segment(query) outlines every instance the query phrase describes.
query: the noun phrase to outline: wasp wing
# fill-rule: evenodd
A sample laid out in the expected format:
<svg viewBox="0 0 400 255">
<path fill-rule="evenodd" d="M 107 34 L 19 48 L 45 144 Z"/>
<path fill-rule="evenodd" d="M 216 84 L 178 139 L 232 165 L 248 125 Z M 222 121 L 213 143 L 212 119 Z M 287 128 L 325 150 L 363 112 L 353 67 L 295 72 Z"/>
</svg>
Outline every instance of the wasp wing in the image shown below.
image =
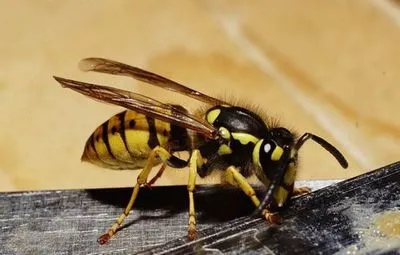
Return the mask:
<svg viewBox="0 0 400 255">
<path fill-rule="evenodd" d="M 208 138 L 213 139 L 218 139 L 219 137 L 217 129 L 203 119 L 182 111 L 176 108 L 171 105 L 165 104 L 153 99 L 140 94 L 120 89 L 77 81 L 54 76 L 55 79 L 64 87 L 68 88 L 99 101 L 121 106 L 127 109 L 133 110 L 153 118 L 168 122 L 175 125 L 192 130 L 203 135 Z"/>
<path fill-rule="evenodd" d="M 122 63 L 115 61 L 107 59 L 101 58 L 85 58 L 80 61 L 79 66 L 81 70 L 86 71 L 92 71 L 117 75 L 127 76 L 135 79 L 164 89 L 182 94 L 203 102 L 211 104 L 227 104 L 227 103 L 218 99 L 209 96 L 195 90 L 189 88 L 183 85 L 164 77 L 148 71 Z"/>
</svg>

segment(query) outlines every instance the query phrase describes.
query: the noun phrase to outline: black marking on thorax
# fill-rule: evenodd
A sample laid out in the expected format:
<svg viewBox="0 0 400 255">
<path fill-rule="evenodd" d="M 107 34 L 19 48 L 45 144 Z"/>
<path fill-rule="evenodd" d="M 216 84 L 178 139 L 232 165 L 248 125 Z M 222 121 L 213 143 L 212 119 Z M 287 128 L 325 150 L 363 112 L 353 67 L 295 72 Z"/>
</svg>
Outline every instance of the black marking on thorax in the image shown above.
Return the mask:
<svg viewBox="0 0 400 255">
<path fill-rule="evenodd" d="M 254 170 L 252 163 L 252 152 L 255 145 L 254 143 L 249 141 L 247 144 L 243 144 L 232 137 L 229 143 L 229 147 L 232 149 L 232 153 L 224 155 L 218 155 L 217 151 L 220 145 L 218 142 L 210 142 L 200 147 L 200 151 L 203 156 L 208 159 L 208 163 L 204 165 L 197 173 L 201 176 L 206 176 L 213 171 L 213 168 L 218 168 L 222 170 L 232 165 L 239 168 L 240 172 L 246 177 L 250 176 Z M 234 107 L 215 106 L 209 109 L 206 113 L 206 119 L 209 113 L 214 110 L 220 110 L 217 117 L 212 121 L 212 125 L 217 128 L 222 127 L 226 128 L 231 133 L 241 133 L 248 134 L 260 139 L 264 137 L 268 134 L 268 128 L 263 119 L 255 113 L 243 108 L 234 106 Z"/>
<path fill-rule="evenodd" d="M 239 144 L 240 142 L 232 139 L 231 143 L 232 153 L 224 155 L 218 155 L 217 151 L 220 145 L 219 143 L 214 141 L 206 143 L 199 147 L 200 152 L 203 157 L 207 159 L 207 163 L 203 164 L 201 168 L 198 168 L 198 172 L 199 176 L 203 178 L 211 173 L 216 169 L 224 171 L 227 167 L 232 166 L 237 167 L 240 172 L 244 177 L 248 177 L 253 174 L 254 168 L 252 164 L 252 151 L 255 145 L 251 143 L 245 145 Z"/>
<path fill-rule="evenodd" d="M 268 129 L 265 123 L 261 117 L 254 113 L 244 108 L 235 106 L 231 107 L 216 106 L 208 110 L 207 113 L 215 109 L 220 109 L 221 111 L 220 113 L 213 123 L 214 126 L 219 127 L 223 127 L 227 128 L 231 132 L 241 132 L 251 134 L 259 138 L 263 137 L 268 133 Z"/>
</svg>

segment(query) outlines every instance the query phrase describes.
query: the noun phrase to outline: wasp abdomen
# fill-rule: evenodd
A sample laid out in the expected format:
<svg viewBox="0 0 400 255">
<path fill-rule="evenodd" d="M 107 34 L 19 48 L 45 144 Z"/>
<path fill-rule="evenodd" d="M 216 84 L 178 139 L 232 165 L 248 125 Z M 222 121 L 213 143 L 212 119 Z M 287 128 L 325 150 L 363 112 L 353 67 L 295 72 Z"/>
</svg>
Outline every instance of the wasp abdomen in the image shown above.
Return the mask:
<svg viewBox="0 0 400 255">
<path fill-rule="evenodd" d="M 151 150 L 158 145 L 168 149 L 168 141 L 170 140 L 171 128 L 171 124 L 151 118 L 139 113 L 127 110 L 115 115 L 98 127 L 92 134 L 87 141 L 85 147 L 81 160 L 86 161 L 103 167 L 115 169 L 135 169 L 142 168 L 145 164 Z"/>
</svg>

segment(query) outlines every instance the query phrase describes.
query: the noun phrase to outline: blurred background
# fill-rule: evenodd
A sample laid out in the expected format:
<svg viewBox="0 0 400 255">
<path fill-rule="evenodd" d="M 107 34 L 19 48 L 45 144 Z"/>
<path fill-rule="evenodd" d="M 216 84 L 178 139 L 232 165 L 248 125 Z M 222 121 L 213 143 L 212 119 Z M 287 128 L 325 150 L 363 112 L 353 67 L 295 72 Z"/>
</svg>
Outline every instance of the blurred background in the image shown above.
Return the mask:
<svg viewBox="0 0 400 255">
<path fill-rule="evenodd" d="M 0 99 L 1 130 L 0 135 L 0 191 L 109 187 L 129 187 L 135 184 L 138 171 L 112 171 L 80 162 L 84 144 L 96 127 L 123 109 L 94 101 L 74 92 L 61 88 L 52 75 L 107 85 L 139 92 L 166 102 L 177 102 L 192 110 L 200 105 L 194 100 L 137 82 L 125 77 L 81 72 L 76 64 L 84 57 L 105 57 L 143 68 L 170 78 L 212 96 L 232 96 L 256 105 L 272 117 L 277 117 L 284 126 L 295 129 L 298 133 L 311 132 L 322 136 L 339 148 L 349 160 L 350 168 L 344 171 L 329 154 L 314 143 L 305 144 L 301 152 L 301 162 L 298 179 L 337 179 L 348 178 L 399 160 L 400 142 L 400 121 L 397 117 L 400 104 L 399 82 L 400 78 L 400 13 L 398 1 L 319 1 L 315 0 L 301 1 L 187 1 L 183 0 L 163 1 L 102 0 L 92 1 L 22 1 L 0 0 Z M 187 171 L 169 169 L 158 185 L 187 184 Z"/>
</svg>

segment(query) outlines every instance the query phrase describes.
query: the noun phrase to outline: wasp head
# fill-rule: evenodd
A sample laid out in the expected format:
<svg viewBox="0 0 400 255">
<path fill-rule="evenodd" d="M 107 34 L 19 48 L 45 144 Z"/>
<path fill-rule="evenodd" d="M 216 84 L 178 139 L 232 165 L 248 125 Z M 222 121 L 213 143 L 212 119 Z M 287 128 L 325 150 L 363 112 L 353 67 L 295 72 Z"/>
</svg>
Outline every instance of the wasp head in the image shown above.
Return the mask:
<svg viewBox="0 0 400 255">
<path fill-rule="evenodd" d="M 253 162 L 256 167 L 256 175 L 268 188 L 263 200 L 261 202 L 254 214 L 259 214 L 274 198 L 274 194 L 282 183 L 285 182 L 286 186 L 293 186 L 295 179 L 295 175 L 294 164 L 297 160 L 297 153 L 305 142 L 311 139 L 331 154 L 343 168 L 348 168 L 348 163 L 344 156 L 332 145 L 322 138 L 310 133 L 303 134 L 299 139 L 295 140 L 294 136 L 291 132 L 284 128 L 276 128 L 271 130 L 267 137 L 258 141 L 253 150 Z M 277 196 L 281 201 L 275 201 L 279 204 L 283 203 L 288 197 L 285 193 L 284 196 Z"/>
<path fill-rule="evenodd" d="M 271 129 L 264 139 L 259 140 L 255 146 L 253 152 L 253 162 L 256 167 L 256 175 L 265 185 L 269 185 L 270 183 L 275 177 L 277 170 L 277 168 L 283 164 L 285 165 L 291 161 L 295 161 L 295 153 L 290 153 L 294 145 L 295 140 L 293 134 L 288 130 L 284 128 L 275 128 Z M 289 157 L 284 157 L 283 156 L 285 151 L 288 151 Z M 289 156 L 293 154 L 293 159 Z"/>
</svg>

